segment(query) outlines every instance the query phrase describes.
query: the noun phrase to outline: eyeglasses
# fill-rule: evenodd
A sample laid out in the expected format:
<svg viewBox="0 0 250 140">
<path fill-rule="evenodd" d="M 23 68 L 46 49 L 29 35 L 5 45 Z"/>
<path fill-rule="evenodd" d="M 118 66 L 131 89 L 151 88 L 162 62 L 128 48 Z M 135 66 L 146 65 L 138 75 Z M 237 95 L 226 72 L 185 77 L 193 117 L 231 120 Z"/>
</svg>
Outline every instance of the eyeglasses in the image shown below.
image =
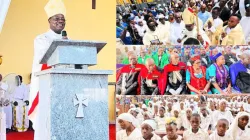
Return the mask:
<svg viewBox="0 0 250 140">
<path fill-rule="evenodd" d="M 53 20 L 57 22 L 61 20 L 64 22 L 66 21 L 65 18 L 62 18 L 56 17 L 54 18 L 50 18 Z"/>
</svg>

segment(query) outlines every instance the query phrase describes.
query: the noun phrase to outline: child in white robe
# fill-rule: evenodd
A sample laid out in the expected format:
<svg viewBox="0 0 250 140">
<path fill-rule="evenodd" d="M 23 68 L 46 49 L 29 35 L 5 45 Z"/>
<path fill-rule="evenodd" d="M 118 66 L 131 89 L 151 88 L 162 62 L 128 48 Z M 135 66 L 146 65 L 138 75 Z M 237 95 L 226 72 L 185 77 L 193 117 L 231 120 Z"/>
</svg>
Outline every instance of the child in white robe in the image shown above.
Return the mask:
<svg viewBox="0 0 250 140">
<path fill-rule="evenodd" d="M 216 128 L 216 130 L 209 136 L 210 140 L 233 140 L 231 136 L 227 133 L 225 132 L 227 131 L 229 127 L 229 123 L 228 120 L 224 119 L 220 119 L 217 123 Z"/>
</svg>

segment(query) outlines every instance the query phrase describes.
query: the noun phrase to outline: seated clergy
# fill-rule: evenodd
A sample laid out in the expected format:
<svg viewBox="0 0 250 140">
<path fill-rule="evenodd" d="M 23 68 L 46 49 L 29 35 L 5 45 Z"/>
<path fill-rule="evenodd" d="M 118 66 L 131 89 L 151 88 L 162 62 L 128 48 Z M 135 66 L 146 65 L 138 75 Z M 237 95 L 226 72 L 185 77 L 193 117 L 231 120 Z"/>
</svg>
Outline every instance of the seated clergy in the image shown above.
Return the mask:
<svg viewBox="0 0 250 140">
<path fill-rule="evenodd" d="M 139 81 L 141 84 L 141 95 L 158 95 L 160 93 L 159 90 L 159 85 L 162 85 L 158 83 L 162 82 L 161 81 L 162 69 L 158 68 L 160 67 L 155 66 L 154 60 L 152 58 L 148 58 L 146 61 L 146 68 L 141 70 L 141 72 L 139 76 L 140 81 Z"/>
<path fill-rule="evenodd" d="M 163 76 L 162 83 L 163 81 L 162 87 L 161 94 L 164 94 L 165 92 L 169 95 L 177 95 L 186 93 L 186 64 L 182 62 L 179 62 L 179 55 L 176 53 L 172 53 L 170 57 L 170 64 L 166 65 L 164 68 Z"/>
<path fill-rule="evenodd" d="M 123 67 L 121 69 L 118 73 L 117 76 L 116 88 L 116 92 L 117 94 L 128 95 L 136 95 L 140 93 L 139 88 L 138 77 L 140 72 L 142 68 L 145 68 L 145 66 L 141 64 L 137 64 L 137 59 L 134 53 L 129 56 L 129 60 L 130 64 Z"/>
<path fill-rule="evenodd" d="M 228 25 L 224 27 L 222 32 L 221 35 L 220 40 L 221 44 L 219 45 L 244 45 L 246 44 L 245 39 L 244 33 L 242 28 L 240 24 L 239 23 L 239 18 L 236 16 L 232 15 L 229 20 L 228 23 Z"/>
</svg>

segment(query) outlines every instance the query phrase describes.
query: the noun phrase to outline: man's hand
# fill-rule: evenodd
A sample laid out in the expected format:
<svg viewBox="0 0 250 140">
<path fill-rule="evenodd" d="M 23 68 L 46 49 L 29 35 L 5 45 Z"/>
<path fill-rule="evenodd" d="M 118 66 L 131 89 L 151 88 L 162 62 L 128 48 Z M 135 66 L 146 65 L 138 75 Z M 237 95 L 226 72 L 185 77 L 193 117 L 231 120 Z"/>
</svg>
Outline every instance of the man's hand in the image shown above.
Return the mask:
<svg viewBox="0 0 250 140">
<path fill-rule="evenodd" d="M 222 39 L 226 37 L 226 33 L 224 31 L 221 35 Z"/>
<path fill-rule="evenodd" d="M 231 94 L 232 92 L 231 86 L 228 86 L 227 91 L 227 93 Z"/>
<path fill-rule="evenodd" d="M 197 36 L 197 38 L 203 45 L 204 41 L 202 37 L 199 33 Z"/>
<path fill-rule="evenodd" d="M 180 43 L 181 43 L 182 40 L 181 39 L 177 39 L 177 42 Z"/>
<path fill-rule="evenodd" d="M 213 26 L 212 25 L 211 21 L 208 21 L 208 27 L 209 29 Z"/>
</svg>

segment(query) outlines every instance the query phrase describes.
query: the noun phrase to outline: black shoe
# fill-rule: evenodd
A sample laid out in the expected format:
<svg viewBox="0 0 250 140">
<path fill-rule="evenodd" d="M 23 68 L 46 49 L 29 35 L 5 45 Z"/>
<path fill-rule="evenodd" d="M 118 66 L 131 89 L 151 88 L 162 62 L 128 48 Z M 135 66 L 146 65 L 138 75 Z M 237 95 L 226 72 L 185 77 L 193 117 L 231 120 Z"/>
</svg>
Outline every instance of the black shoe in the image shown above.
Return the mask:
<svg viewBox="0 0 250 140">
<path fill-rule="evenodd" d="M 10 131 L 12 130 L 7 128 L 6 130 L 6 134 L 10 132 L 12 132 Z"/>
</svg>

